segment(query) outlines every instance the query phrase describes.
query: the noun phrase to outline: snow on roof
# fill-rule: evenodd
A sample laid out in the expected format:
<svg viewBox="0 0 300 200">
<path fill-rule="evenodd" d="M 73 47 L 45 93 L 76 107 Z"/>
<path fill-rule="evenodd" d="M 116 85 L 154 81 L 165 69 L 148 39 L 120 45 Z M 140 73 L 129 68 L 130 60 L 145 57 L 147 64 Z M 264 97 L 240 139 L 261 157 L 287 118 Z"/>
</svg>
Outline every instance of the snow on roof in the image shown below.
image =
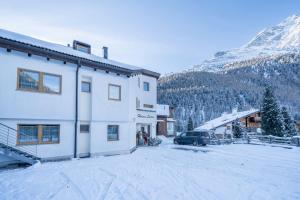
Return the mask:
<svg viewBox="0 0 300 200">
<path fill-rule="evenodd" d="M 260 111 L 257 109 L 251 109 L 251 110 L 239 112 L 233 112 L 229 114 L 227 113 L 222 115 L 222 116 L 206 122 L 201 126 L 194 129 L 196 130 L 211 130 L 226 124 L 231 122 L 237 119 L 245 117 L 254 113 L 256 113 Z"/>
<path fill-rule="evenodd" d="M 169 105 L 157 104 L 157 115 L 162 116 L 169 116 Z"/>
<path fill-rule="evenodd" d="M 134 66 L 103 58 L 95 55 L 86 53 L 76 50 L 75 50 L 71 47 L 66 46 L 59 44 L 49 42 L 40 40 L 32 37 L 17 33 L 5 30 L 0 28 L 0 37 L 3 38 L 23 43 L 42 48 L 47 49 L 61 53 L 82 58 L 83 58 L 94 61 L 112 65 L 131 70 L 141 70 L 143 69 L 135 66 Z"/>
</svg>

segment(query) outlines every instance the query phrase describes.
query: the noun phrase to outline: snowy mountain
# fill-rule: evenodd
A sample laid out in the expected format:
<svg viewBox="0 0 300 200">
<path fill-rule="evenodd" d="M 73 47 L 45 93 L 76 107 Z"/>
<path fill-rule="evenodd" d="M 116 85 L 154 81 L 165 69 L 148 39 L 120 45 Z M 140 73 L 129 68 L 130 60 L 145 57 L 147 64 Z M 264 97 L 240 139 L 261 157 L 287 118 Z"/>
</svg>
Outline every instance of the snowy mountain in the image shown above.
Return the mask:
<svg viewBox="0 0 300 200">
<path fill-rule="evenodd" d="M 262 96 L 264 90 L 267 85 L 271 85 L 274 89 L 276 95 L 280 105 L 288 107 L 289 111 L 294 118 L 300 120 L 300 50 L 300 16 L 293 15 L 277 25 L 266 29 L 257 34 L 250 42 L 240 48 L 216 53 L 213 59 L 208 60 L 188 71 L 173 74 L 161 77 L 158 84 L 158 102 L 175 106 L 175 118 L 177 121 L 177 129 L 180 131 L 185 130 L 189 117 L 191 117 L 195 125 L 198 126 L 209 120 L 219 117 L 224 112 L 231 112 L 232 109 L 237 108 L 241 111 L 253 108 L 259 109 L 261 104 Z"/>
<path fill-rule="evenodd" d="M 262 58 L 271 58 L 279 56 L 288 53 L 295 53 L 299 52 L 300 48 L 300 15 L 294 15 L 287 18 L 277 25 L 263 30 L 259 33 L 245 45 L 239 48 L 226 51 L 221 51 L 216 53 L 213 58 L 205 61 L 202 64 L 193 66 L 194 71 L 220 72 L 228 69 L 228 66 L 249 60 L 257 59 Z"/>
</svg>

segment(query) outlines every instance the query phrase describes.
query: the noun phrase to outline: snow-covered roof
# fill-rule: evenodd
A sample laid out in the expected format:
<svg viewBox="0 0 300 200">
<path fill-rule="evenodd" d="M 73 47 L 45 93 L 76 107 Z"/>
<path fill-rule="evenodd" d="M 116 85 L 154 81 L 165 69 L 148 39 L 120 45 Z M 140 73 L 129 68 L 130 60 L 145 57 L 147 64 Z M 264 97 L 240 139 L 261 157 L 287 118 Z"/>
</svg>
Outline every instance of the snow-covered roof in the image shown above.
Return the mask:
<svg viewBox="0 0 300 200">
<path fill-rule="evenodd" d="M 169 105 L 157 104 L 157 112 L 156 110 L 157 114 L 157 115 L 162 116 L 169 116 Z"/>
<path fill-rule="evenodd" d="M 71 47 L 66 46 L 59 44 L 49 42 L 30 37 L 22 34 L 17 33 L 2 29 L 0 29 L 0 38 L 2 38 L 6 39 L 25 44 L 28 44 L 33 46 L 51 50 L 57 52 L 76 57 L 82 58 L 93 61 L 107 64 L 134 71 L 146 71 L 150 72 L 151 71 L 146 70 L 142 68 L 126 64 L 108 59 L 104 59 L 103 57 L 97 56 L 92 54 L 86 53 L 76 50 Z"/>
<path fill-rule="evenodd" d="M 223 114 L 222 116 L 206 122 L 201 126 L 194 129 L 196 130 L 211 130 L 224 125 L 233 121 L 237 119 L 239 119 L 250 115 L 256 113 L 260 111 L 257 109 L 251 109 L 251 110 L 239 112 L 233 112 L 228 114 L 228 113 Z"/>
</svg>

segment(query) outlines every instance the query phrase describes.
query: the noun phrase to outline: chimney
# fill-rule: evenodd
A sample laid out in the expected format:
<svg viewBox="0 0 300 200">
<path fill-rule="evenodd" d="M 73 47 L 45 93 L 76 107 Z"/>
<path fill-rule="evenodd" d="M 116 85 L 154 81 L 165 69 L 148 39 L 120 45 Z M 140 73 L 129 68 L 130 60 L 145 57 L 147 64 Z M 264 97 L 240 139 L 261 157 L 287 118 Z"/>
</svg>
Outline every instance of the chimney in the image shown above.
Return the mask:
<svg viewBox="0 0 300 200">
<path fill-rule="evenodd" d="M 103 46 L 105 47 L 101 48 L 103 49 L 103 57 L 104 59 L 108 59 L 108 47 Z"/>
</svg>

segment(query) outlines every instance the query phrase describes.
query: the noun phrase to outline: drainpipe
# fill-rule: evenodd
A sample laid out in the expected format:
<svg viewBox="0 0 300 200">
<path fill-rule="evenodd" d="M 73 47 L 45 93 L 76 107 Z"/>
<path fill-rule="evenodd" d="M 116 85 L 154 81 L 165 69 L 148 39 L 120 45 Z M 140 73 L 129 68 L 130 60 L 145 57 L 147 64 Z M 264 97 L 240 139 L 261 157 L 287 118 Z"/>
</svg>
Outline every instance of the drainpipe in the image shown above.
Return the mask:
<svg viewBox="0 0 300 200">
<path fill-rule="evenodd" d="M 78 82 L 79 76 L 78 78 L 79 72 L 79 68 L 81 67 L 80 62 L 79 60 L 77 65 L 76 72 L 76 83 L 75 96 L 76 94 L 75 101 L 75 129 L 74 146 L 74 158 L 78 157 L 77 156 L 77 131 L 78 127 L 77 129 L 78 123 Z"/>
</svg>

